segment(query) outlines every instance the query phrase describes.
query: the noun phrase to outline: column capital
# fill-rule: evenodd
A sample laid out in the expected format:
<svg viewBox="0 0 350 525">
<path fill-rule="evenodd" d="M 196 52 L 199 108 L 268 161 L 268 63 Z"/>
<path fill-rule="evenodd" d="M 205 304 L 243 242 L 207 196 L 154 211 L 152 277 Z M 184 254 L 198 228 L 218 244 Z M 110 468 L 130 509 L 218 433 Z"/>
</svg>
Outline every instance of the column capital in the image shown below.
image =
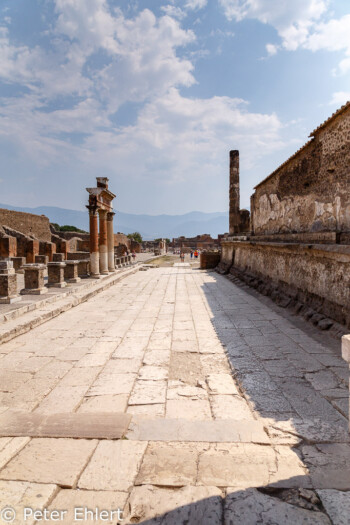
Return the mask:
<svg viewBox="0 0 350 525">
<path fill-rule="evenodd" d="M 113 221 L 113 218 L 115 214 L 115 212 L 107 212 L 107 221 Z"/>
<path fill-rule="evenodd" d="M 107 210 L 100 208 L 98 208 L 98 212 L 100 216 L 105 217 L 107 214 Z"/>
<path fill-rule="evenodd" d="M 97 215 L 98 209 L 96 206 L 92 205 L 86 205 L 87 210 L 88 208 L 89 214 L 89 215 L 93 215 L 91 216 Z"/>
</svg>

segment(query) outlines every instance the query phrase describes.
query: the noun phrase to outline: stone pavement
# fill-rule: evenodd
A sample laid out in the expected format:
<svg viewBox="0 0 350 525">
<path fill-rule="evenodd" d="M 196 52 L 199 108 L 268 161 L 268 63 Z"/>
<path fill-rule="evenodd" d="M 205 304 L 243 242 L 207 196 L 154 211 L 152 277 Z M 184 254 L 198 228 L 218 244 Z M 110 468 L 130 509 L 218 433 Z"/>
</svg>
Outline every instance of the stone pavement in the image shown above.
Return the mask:
<svg viewBox="0 0 350 525">
<path fill-rule="evenodd" d="M 275 524 L 350 524 L 350 446 L 348 432 L 348 367 L 340 356 L 340 342 L 275 306 L 267 299 L 219 275 L 176 263 L 174 267 L 159 268 L 133 274 L 87 301 L 0 346 L 0 510 L 8 506 L 16 510 L 17 516 L 12 523 L 139 523 L 156 525 Z M 8 508 L 0 518 L 0 523 L 6 523 Z"/>
</svg>

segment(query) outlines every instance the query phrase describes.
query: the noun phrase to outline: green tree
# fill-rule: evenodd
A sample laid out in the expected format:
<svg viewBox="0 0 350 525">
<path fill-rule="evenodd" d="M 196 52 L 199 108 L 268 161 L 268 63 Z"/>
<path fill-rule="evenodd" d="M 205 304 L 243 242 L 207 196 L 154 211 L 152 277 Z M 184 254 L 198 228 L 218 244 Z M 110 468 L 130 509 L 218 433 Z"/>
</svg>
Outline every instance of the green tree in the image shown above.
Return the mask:
<svg viewBox="0 0 350 525">
<path fill-rule="evenodd" d="M 142 237 L 140 233 L 139 232 L 135 232 L 127 235 L 128 238 L 140 243 L 142 243 Z"/>
</svg>

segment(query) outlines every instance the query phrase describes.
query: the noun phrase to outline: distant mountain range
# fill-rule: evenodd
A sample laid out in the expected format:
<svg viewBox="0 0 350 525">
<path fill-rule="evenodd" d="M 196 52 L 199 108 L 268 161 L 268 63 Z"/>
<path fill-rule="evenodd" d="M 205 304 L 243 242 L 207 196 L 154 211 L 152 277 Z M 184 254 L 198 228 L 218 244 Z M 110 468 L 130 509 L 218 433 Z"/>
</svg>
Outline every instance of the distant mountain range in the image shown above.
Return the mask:
<svg viewBox="0 0 350 525">
<path fill-rule="evenodd" d="M 142 235 L 143 239 L 148 240 L 161 237 L 169 238 L 178 237 L 182 235 L 186 237 L 193 237 L 197 235 L 206 233 L 214 237 L 228 231 L 229 216 L 228 212 L 207 213 L 194 211 L 181 215 L 142 215 L 130 214 L 116 211 L 114 219 L 114 231 L 127 234 L 137 231 Z M 71 225 L 87 231 L 89 227 L 88 222 L 88 212 L 60 208 L 48 206 L 42 206 L 34 208 L 20 207 L 13 206 L 0 203 L 0 208 L 26 212 L 40 215 L 45 214 L 51 222 L 61 225 Z"/>
</svg>

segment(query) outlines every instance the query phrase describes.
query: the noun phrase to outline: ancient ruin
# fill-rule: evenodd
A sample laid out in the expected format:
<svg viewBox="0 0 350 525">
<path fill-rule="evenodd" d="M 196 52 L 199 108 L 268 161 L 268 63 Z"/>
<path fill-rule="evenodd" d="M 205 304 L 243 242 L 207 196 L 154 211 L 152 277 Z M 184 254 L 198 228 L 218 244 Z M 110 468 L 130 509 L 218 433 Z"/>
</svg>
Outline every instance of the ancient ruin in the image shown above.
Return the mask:
<svg viewBox="0 0 350 525">
<path fill-rule="evenodd" d="M 87 207 L 89 211 L 90 223 L 90 258 L 91 272 L 92 276 L 97 276 L 101 273 L 103 275 L 108 274 L 109 271 L 114 271 L 114 245 L 113 222 L 114 213 L 112 203 L 115 196 L 108 188 L 108 178 L 104 177 L 97 177 L 97 188 L 87 188 L 89 195 L 89 203 Z"/>
<path fill-rule="evenodd" d="M 230 234 L 222 240 L 222 255 L 219 271 L 237 276 L 263 293 L 270 295 L 281 305 L 293 307 L 322 328 L 331 328 L 331 319 L 350 327 L 350 179 L 349 171 L 350 159 L 350 104 L 349 102 L 311 133 L 309 141 L 283 164 L 256 186 L 255 191 L 251 198 L 250 227 L 241 227 L 242 212 L 239 212 L 238 163 L 238 152 L 230 152 Z"/>
</svg>

